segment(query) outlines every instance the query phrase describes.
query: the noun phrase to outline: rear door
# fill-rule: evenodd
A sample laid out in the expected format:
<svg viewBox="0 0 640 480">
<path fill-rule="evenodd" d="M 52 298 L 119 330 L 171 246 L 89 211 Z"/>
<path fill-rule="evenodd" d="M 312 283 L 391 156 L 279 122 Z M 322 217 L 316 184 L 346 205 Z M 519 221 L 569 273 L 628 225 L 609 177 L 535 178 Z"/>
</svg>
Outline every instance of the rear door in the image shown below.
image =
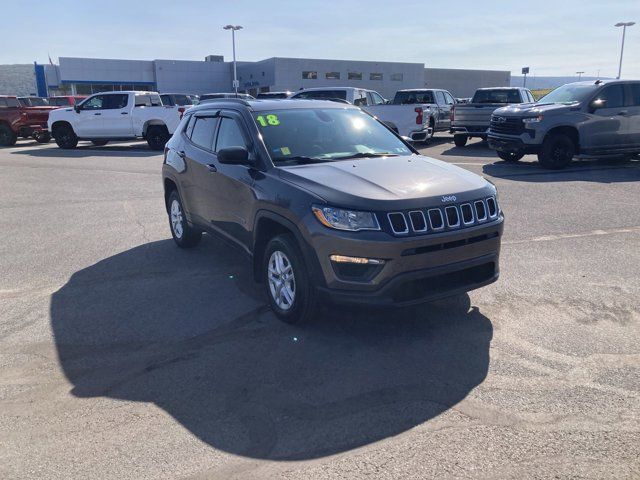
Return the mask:
<svg viewBox="0 0 640 480">
<path fill-rule="evenodd" d="M 609 152 L 632 147 L 629 136 L 631 120 L 628 108 L 625 103 L 625 89 L 623 83 L 604 86 L 591 100 L 602 100 L 604 104 L 603 108 L 599 108 L 589 115 L 589 119 L 584 125 L 581 133 L 581 145 L 592 154 L 602 150 Z"/>
<path fill-rule="evenodd" d="M 133 136 L 132 125 L 130 98 L 134 95 L 123 93 L 114 93 L 105 95 L 102 114 L 103 128 L 99 136 L 110 137 L 129 137 Z"/>
</svg>

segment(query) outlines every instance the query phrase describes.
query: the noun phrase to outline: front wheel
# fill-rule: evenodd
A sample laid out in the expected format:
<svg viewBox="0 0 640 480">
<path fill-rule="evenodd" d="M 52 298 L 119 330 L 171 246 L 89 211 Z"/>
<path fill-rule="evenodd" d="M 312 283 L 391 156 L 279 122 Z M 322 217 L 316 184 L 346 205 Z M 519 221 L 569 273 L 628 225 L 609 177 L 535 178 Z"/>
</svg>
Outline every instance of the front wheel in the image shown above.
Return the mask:
<svg viewBox="0 0 640 480">
<path fill-rule="evenodd" d="M 44 144 L 44 143 L 48 143 L 51 139 L 51 134 L 48 132 L 42 132 L 34 134 L 34 138 L 36 142 Z"/>
<path fill-rule="evenodd" d="M 468 140 L 468 137 L 465 135 L 455 135 L 454 138 L 454 142 L 457 147 L 464 147 L 466 144 Z"/>
<path fill-rule="evenodd" d="M 172 236 L 176 244 L 182 248 L 191 248 L 196 246 L 201 240 L 202 232 L 193 227 L 188 224 L 181 199 L 177 191 L 173 190 L 168 198 L 167 205 L 170 225 Z"/>
<path fill-rule="evenodd" d="M 576 147 L 571 138 L 563 134 L 550 134 L 544 141 L 540 153 L 538 153 L 538 160 L 541 166 L 551 169 L 561 169 L 566 167 L 571 161 L 576 152 Z"/>
<path fill-rule="evenodd" d="M 66 149 L 71 149 L 76 148 L 78 142 L 78 138 L 70 125 L 61 125 L 55 129 L 54 136 L 56 143 L 59 148 Z"/>
<path fill-rule="evenodd" d="M 301 253 L 293 236 L 289 234 L 284 234 L 275 237 L 269 242 L 265 250 L 263 266 L 263 279 L 271 308 L 277 317 L 282 321 L 293 324 L 302 324 L 313 318 L 316 313 L 317 297 L 317 291 L 310 278 Z"/>
<path fill-rule="evenodd" d="M 148 127 L 146 135 L 147 142 L 149 146 L 152 150 L 159 151 L 163 150 L 166 144 L 170 138 L 170 135 L 165 125 L 153 125 Z"/>
<path fill-rule="evenodd" d="M 508 152 L 498 151 L 497 154 L 499 158 L 507 162 L 516 162 L 523 158 L 524 154 L 525 153 L 517 152 Z"/>
</svg>

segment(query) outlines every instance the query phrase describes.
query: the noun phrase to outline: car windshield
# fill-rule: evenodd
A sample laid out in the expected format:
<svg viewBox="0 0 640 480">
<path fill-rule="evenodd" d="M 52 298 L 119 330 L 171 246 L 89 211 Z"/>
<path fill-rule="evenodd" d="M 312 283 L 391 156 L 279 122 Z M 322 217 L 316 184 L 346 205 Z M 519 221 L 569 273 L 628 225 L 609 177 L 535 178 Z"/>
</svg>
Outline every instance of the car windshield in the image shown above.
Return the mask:
<svg viewBox="0 0 640 480">
<path fill-rule="evenodd" d="M 518 90 L 497 89 L 493 90 L 477 90 L 472 100 L 472 103 L 495 103 L 499 104 L 520 103 L 520 96 Z"/>
<path fill-rule="evenodd" d="M 398 105 L 401 104 L 423 104 L 436 103 L 432 91 L 398 91 L 395 95 L 392 104 Z"/>
<path fill-rule="evenodd" d="M 600 85 L 592 84 L 567 84 L 555 89 L 540 99 L 537 103 L 572 103 L 581 102 L 592 95 Z"/>
<path fill-rule="evenodd" d="M 349 108 L 318 108 L 316 109 L 289 109 L 254 113 L 254 118 L 273 161 L 276 165 L 333 161 L 350 158 L 362 158 L 395 155 L 408 155 L 412 153 L 407 146 L 384 126 L 369 115 L 359 109 Z"/>
</svg>

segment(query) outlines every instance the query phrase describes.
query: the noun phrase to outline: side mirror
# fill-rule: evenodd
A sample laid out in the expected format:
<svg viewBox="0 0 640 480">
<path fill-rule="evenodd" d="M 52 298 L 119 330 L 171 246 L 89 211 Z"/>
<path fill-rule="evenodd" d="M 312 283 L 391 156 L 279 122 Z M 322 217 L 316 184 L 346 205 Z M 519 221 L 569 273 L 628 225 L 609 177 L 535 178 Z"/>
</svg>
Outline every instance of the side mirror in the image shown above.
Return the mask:
<svg viewBox="0 0 640 480">
<path fill-rule="evenodd" d="M 217 158 L 219 162 L 223 164 L 240 165 L 248 165 L 252 163 L 249 160 L 249 155 L 248 151 L 245 147 L 235 146 L 222 149 L 217 152 Z"/>
<path fill-rule="evenodd" d="M 606 106 L 606 100 L 604 99 L 594 99 L 594 100 L 590 102 L 589 107 L 590 112 L 594 112 L 598 109 L 607 107 Z"/>
<path fill-rule="evenodd" d="M 73 107 L 76 113 L 80 113 L 81 108 L 80 105 L 74 105 L 74 107 Z"/>
</svg>

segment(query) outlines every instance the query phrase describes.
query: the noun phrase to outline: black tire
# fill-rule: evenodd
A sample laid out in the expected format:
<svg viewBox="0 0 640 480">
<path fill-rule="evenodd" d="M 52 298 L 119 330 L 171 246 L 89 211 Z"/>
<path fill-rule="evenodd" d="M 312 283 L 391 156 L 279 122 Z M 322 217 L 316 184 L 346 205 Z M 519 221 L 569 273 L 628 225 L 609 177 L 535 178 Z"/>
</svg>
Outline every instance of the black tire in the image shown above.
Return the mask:
<svg viewBox="0 0 640 480">
<path fill-rule="evenodd" d="M 464 147 L 468 141 L 468 137 L 465 135 L 454 135 L 454 142 L 457 147 Z"/>
<path fill-rule="evenodd" d="M 61 125 L 56 128 L 54 132 L 54 136 L 56 143 L 59 148 L 66 149 L 73 149 L 77 147 L 78 142 L 78 138 L 73 129 L 70 125 Z"/>
<path fill-rule="evenodd" d="M 9 125 L 4 124 L 0 124 L 0 146 L 13 146 L 16 142 L 18 137 L 16 133 L 11 129 Z"/>
<path fill-rule="evenodd" d="M 293 235 L 289 234 L 285 234 L 274 237 L 267 245 L 264 254 L 262 268 L 262 278 L 271 308 L 276 316 L 284 322 L 292 324 L 303 324 L 313 319 L 317 312 L 317 306 L 318 292 L 311 280 L 301 252 Z M 276 255 L 276 251 L 282 253 L 287 261 L 282 264 L 291 266 L 292 277 L 283 276 L 275 271 L 275 275 L 281 275 L 277 278 L 284 283 L 278 291 L 278 285 L 270 283 L 270 264 L 272 260 L 272 255 Z M 278 304 L 274 296 L 279 296 L 280 291 L 284 291 L 285 287 L 293 285 L 293 301 L 287 306 L 282 306 Z M 288 284 L 287 278 L 291 278 L 292 282 Z"/>
<path fill-rule="evenodd" d="M 435 123 L 433 118 L 430 118 L 429 122 L 429 126 L 431 129 L 431 134 L 426 136 L 425 143 L 429 143 L 433 140 L 435 133 Z"/>
<path fill-rule="evenodd" d="M 36 142 L 44 144 L 49 142 L 51 139 L 51 134 L 48 132 L 43 132 L 41 133 L 37 133 L 33 135 L 33 137 L 36 141 Z"/>
<path fill-rule="evenodd" d="M 159 151 L 163 150 L 166 144 L 170 138 L 167 128 L 163 125 L 152 125 L 148 127 L 146 135 L 147 142 L 149 146 L 152 150 Z"/>
<path fill-rule="evenodd" d="M 569 136 L 562 134 L 550 134 L 544 141 L 541 150 L 538 154 L 538 160 L 541 166 L 550 169 L 561 169 L 566 167 L 571 161 L 576 152 L 576 146 Z"/>
<path fill-rule="evenodd" d="M 188 224 L 184 211 L 182 201 L 177 191 L 173 189 L 167 201 L 167 208 L 170 227 L 173 239 L 180 248 L 191 248 L 196 246 L 201 241 L 202 231 Z"/>
<path fill-rule="evenodd" d="M 109 141 L 110 140 L 91 140 L 91 143 L 95 146 L 102 146 L 106 145 Z"/>
<path fill-rule="evenodd" d="M 498 151 L 497 154 L 499 158 L 507 162 L 512 162 L 514 163 L 519 161 L 519 160 L 523 158 L 524 154 L 525 153 L 517 152 L 508 152 Z"/>
</svg>

